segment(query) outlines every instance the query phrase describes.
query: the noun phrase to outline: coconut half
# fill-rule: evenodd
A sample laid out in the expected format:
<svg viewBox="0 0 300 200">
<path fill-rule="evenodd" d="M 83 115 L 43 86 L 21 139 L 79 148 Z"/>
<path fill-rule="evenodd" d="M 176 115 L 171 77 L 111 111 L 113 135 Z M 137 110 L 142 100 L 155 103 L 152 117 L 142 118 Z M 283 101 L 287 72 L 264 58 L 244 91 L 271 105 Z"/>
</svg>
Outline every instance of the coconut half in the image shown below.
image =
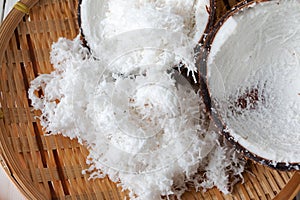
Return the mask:
<svg viewBox="0 0 300 200">
<path fill-rule="evenodd" d="M 210 0 L 199 0 L 189 1 L 173 0 L 169 1 L 163 0 L 155 0 L 145 1 L 137 0 L 129 1 L 111 0 L 107 1 L 99 0 L 95 1 L 91 0 L 81 0 L 79 3 L 79 23 L 83 36 L 95 57 L 101 57 L 102 49 L 101 44 L 105 40 L 112 38 L 124 33 L 146 29 L 159 30 L 166 30 L 172 32 L 180 33 L 189 38 L 196 45 L 202 36 L 209 21 L 210 16 L 207 10 L 211 4 Z M 157 39 L 162 39 L 163 36 L 157 35 Z"/>
<path fill-rule="evenodd" d="M 204 94 L 205 102 L 216 123 L 228 140 L 235 144 L 237 149 L 242 152 L 245 156 L 258 162 L 280 170 L 299 170 L 300 164 L 300 33 L 300 0 L 276 0 L 257 3 L 241 4 L 221 18 L 206 39 L 206 49 L 200 56 L 197 63 L 201 72 L 202 93 Z"/>
</svg>

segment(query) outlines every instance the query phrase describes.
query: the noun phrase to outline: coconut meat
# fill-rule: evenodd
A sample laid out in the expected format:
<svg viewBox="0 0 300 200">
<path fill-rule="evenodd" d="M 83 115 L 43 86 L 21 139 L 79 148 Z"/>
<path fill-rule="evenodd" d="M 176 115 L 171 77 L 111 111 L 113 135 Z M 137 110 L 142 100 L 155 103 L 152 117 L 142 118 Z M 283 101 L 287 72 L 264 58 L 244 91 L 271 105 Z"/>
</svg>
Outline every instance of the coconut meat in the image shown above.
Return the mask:
<svg viewBox="0 0 300 200">
<path fill-rule="evenodd" d="M 300 1 L 278 0 L 258 4 L 252 8 L 247 9 L 229 18 L 219 30 L 213 42 L 208 60 L 208 82 L 211 94 L 216 103 L 216 107 L 234 139 L 248 150 L 260 157 L 274 161 L 274 166 L 278 162 L 300 162 L 300 65 L 299 61 L 300 55 Z"/>
<path fill-rule="evenodd" d="M 88 50 L 81 45 L 79 36 L 72 41 L 62 38 L 52 46 L 51 59 L 55 69 L 51 74 L 42 74 L 32 81 L 28 94 L 34 108 L 41 111 L 40 122 L 47 134 L 60 134 L 71 139 L 75 138 L 89 149 L 87 160 L 89 168 L 83 172 L 90 174 L 90 178 L 103 178 L 107 176 L 114 182 L 118 183 L 125 190 L 129 190 L 129 198 L 142 200 L 159 199 L 163 196 L 173 195 L 180 199 L 181 195 L 188 189 L 186 183 L 194 183 L 196 189 L 207 189 L 215 186 L 224 193 L 229 193 L 229 185 L 234 184 L 236 178 L 240 176 L 244 168 L 244 163 L 224 141 L 219 142 L 219 134 L 210 127 L 209 131 L 204 110 L 204 104 L 185 78 L 178 72 L 172 70 L 169 65 L 157 66 L 153 63 L 149 63 L 145 73 L 124 76 L 119 74 L 112 74 L 101 61 L 92 58 Z M 36 96 L 40 88 L 43 92 L 44 96 Z M 198 174 L 199 171 L 205 172 L 205 176 Z"/>
<path fill-rule="evenodd" d="M 99 44 L 108 38 L 112 38 L 127 32 L 136 31 L 144 29 L 163 29 L 172 32 L 178 32 L 188 37 L 196 44 L 204 32 L 209 16 L 206 7 L 210 5 L 210 0 L 196 0 L 192 1 L 186 0 L 185 1 L 175 0 L 168 1 L 164 0 L 142 0 L 124 1 L 116 0 L 104 1 L 100 0 L 96 1 L 90 0 L 82 1 L 80 12 L 81 26 L 84 36 L 95 55 L 101 56 L 102 50 Z M 157 39 L 162 36 L 157 35 Z"/>
</svg>

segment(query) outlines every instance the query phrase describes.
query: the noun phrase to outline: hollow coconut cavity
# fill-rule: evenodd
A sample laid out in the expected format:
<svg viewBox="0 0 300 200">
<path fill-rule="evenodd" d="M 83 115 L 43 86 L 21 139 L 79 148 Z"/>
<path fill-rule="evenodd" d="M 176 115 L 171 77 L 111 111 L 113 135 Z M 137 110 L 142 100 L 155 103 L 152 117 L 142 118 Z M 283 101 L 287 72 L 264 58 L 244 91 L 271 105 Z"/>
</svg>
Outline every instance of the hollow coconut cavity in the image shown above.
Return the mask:
<svg viewBox="0 0 300 200">
<path fill-rule="evenodd" d="M 114 0 L 104 1 L 100 0 L 96 1 L 88 0 L 82 0 L 79 7 L 80 23 L 81 29 L 85 39 L 95 57 L 102 57 L 103 50 L 101 45 L 104 41 L 112 38 L 116 38 L 121 35 L 128 32 L 137 32 L 144 29 L 149 30 L 162 30 L 179 33 L 185 38 L 187 38 L 196 46 L 204 31 L 209 20 L 209 15 L 206 8 L 210 5 L 210 0 L 199 0 L 187 1 L 173 0 L 169 1 L 163 0 L 140 0 L 126 1 Z M 147 34 L 154 34 L 157 40 L 165 41 L 165 35 L 161 34 L 161 31 L 155 33 L 152 32 Z M 161 48 L 169 48 L 168 44 L 164 42 L 161 43 Z M 131 43 L 136 43 L 134 37 L 129 39 Z M 176 38 L 170 38 L 169 43 L 173 42 Z M 174 51 L 174 48 L 169 49 Z"/>
<path fill-rule="evenodd" d="M 201 68 L 206 78 L 211 100 L 213 117 L 229 140 L 233 142 L 245 155 L 261 163 L 280 169 L 299 169 L 300 157 L 300 33 L 300 0 L 276 0 L 253 4 L 241 12 L 232 11 L 231 16 L 223 19 L 208 38 L 207 42 L 211 42 L 211 48 L 207 60 L 207 68 Z"/>
</svg>

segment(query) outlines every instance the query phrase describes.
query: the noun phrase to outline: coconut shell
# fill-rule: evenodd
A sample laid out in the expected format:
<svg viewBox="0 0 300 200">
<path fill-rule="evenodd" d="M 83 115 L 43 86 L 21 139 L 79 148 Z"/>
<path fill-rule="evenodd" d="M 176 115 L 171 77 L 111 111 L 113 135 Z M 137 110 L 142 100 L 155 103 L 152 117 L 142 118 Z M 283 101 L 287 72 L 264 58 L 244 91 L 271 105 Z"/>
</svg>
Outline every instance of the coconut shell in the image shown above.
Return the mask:
<svg viewBox="0 0 300 200">
<path fill-rule="evenodd" d="M 216 103 L 212 99 L 210 94 L 211 94 L 208 82 L 207 71 L 208 73 L 208 65 L 207 61 L 209 56 L 210 50 L 213 43 L 216 35 L 224 23 L 226 23 L 227 19 L 248 8 L 256 3 L 265 2 L 270 0 L 263 0 L 255 1 L 247 0 L 239 3 L 234 6 L 224 14 L 220 12 L 215 12 L 214 23 L 209 32 L 204 39 L 203 46 L 196 51 L 197 58 L 196 59 L 196 65 L 199 71 L 199 76 L 200 90 L 207 110 L 210 115 L 211 119 L 214 121 L 220 132 L 236 149 L 240 153 L 247 158 L 257 163 L 268 166 L 274 169 L 278 170 L 287 171 L 291 171 L 296 169 L 300 169 L 300 163 L 293 163 L 277 162 L 274 164 L 275 162 L 266 158 L 261 157 L 253 153 L 248 150 L 238 142 L 234 138 L 229 131 L 226 130 L 226 124 L 218 112 L 216 112 Z M 255 94 L 255 89 L 252 89 L 246 94 L 242 96 L 237 100 L 236 104 L 244 107 L 245 98 L 249 96 L 252 101 L 255 107 L 255 100 L 257 100 L 257 96 Z M 221 3 L 230 5 L 230 1 L 224 0 L 222 1 L 215 1 L 214 4 L 221 4 Z M 225 6 L 224 9 L 228 7 L 230 6 Z"/>
</svg>

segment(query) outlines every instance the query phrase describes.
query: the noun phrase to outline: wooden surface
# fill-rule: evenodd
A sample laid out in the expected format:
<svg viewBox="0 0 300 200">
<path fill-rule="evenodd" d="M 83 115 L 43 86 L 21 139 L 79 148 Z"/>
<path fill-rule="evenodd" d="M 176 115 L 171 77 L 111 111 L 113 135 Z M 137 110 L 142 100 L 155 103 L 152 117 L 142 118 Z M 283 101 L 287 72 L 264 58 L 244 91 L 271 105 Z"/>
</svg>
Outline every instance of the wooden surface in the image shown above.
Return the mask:
<svg viewBox="0 0 300 200">
<path fill-rule="evenodd" d="M 0 200 L 24 200 L 25 198 L 21 193 L 11 181 L 5 172 L 1 164 L 0 171 Z M 0 0 L 0 21 L 1 23 L 13 6 L 15 4 L 16 0 Z"/>
<path fill-rule="evenodd" d="M 14 185 L 7 176 L 2 168 L 0 168 L 0 200 L 9 200 L 11 199 L 16 200 L 20 199 L 25 199 L 22 195 L 16 188 Z M 15 0 L 0 0 L 0 12 L 1 20 L 2 20 L 15 3 Z M 264 188 L 262 185 L 261 191 L 263 192 Z M 186 199 L 189 199 L 187 196 Z M 250 176 L 249 174 L 249 178 L 251 178 Z M 249 184 L 251 183 L 249 182 L 248 182 Z M 274 188 L 276 185 L 275 183 L 275 185 Z"/>
</svg>

